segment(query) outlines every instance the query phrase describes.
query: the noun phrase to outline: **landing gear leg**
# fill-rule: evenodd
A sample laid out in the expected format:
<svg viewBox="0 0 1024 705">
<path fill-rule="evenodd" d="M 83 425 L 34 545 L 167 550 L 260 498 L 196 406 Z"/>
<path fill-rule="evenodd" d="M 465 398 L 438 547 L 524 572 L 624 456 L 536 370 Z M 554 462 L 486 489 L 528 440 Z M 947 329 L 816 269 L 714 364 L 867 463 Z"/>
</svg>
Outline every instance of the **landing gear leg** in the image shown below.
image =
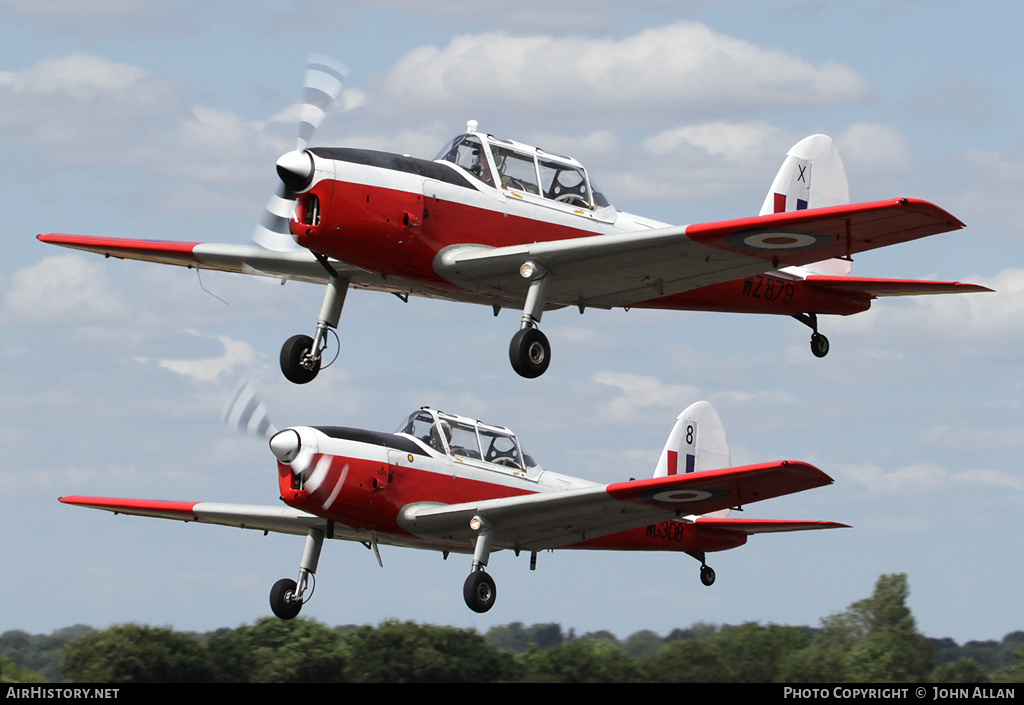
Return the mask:
<svg viewBox="0 0 1024 705">
<path fill-rule="evenodd" d="M 531 280 L 525 301 L 520 330 L 513 337 L 510 344 L 509 355 L 512 367 L 521 376 L 527 378 L 537 378 L 545 372 L 550 362 L 551 350 L 548 340 L 538 327 L 546 301 L 547 272 L 533 263 L 527 263 L 520 270 L 522 275 Z"/>
<path fill-rule="evenodd" d="M 313 380 L 321 369 L 322 353 L 326 347 L 328 330 L 337 328 L 349 284 L 348 280 L 332 275 L 327 286 L 314 339 L 304 335 L 295 335 L 287 341 L 281 349 L 280 360 L 281 369 L 287 379 L 296 384 L 304 384 Z"/>
<path fill-rule="evenodd" d="M 464 584 L 464 598 L 468 607 L 472 610 L 479 613 L 487 612 L 493 605 L 496 598 L 496 587 L 493 579 L 484 570 L 488 560 L 493 538 L 493 528 L 491 524 L 477 515 L 471 522 L 471 527 L 478 532 L 474 550 L 473 569 Z"/>
<path fill-rule="evenodd" d="M 687 552 L 690 556 L 701 562 L 700 577 L 702 584 L 706 586 L 711 586 L 715 581 L 716 576 L 714 570 L 706 564 L 706 556 L 705 552 Z"/>
<path fill-rule="evenodd" d="M 286 578 L 278 581 L 274 584 L 270 594 L 270 602 L 272 610 L 277 617 L 286 620 L 292 619 L 298 615 L 302 606 L 312 595 L 315 583 L 315 573 L 325 533 L 318 529 L 310 529 L 308 534 L 300 567 L 298 582 Z"/>
<path fill-rule="evenodd" d="M 803 323 L 812 329 L 812 335 L 810 341 L 811 350 L 815 357 L 823 358 L 829 353 L 829 342 L 827 338 L 818 332 L 817 325 L 817 316 L 814 312 L 807 314 L 796 314 L 792 317 Z"/>
</svg>

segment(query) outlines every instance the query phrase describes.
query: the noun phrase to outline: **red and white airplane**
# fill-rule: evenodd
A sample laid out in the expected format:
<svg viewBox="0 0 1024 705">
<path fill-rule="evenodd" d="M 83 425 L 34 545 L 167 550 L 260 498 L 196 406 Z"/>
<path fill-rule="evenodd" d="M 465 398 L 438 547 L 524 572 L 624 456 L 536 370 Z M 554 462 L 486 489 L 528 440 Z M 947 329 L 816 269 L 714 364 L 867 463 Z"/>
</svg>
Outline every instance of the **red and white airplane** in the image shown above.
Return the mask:
<svg viewBox="0 0 1024 705">
<path fill-rule="evenodd" d="M 964 227 L 958 219 L 929 202 L 905 198 L 850 205 L 845 169 L 831 139 L 821 134 L 806 138 L 791 148 L 757 216 L 678 227 L 616 210 L 577 160 L 481 132 L 473 121 L 432 160 L 355 148 L 308 148 L 308 141 L 341 88 L 346 69 L 327 57 L 313 57 L 307 76 L 307 100 L 297 148 L 276 162 L 281 185 L 253 245 L 176 242 L 55 234 L 38 236 L 44 242 L 122 258 L 328 284 L 314 336 L 294 335 L 281 349 L 281 367 L 287 379 L 299 384 L 315 378 L 350 287 L 466 302 L 522 310 L 520 327 L 508 349 L 513 368 L 525 378 L 543 375 L 551 360 L 551 347 L 538 326 L 544 311 L 566 307 L 609 309 L 623 307 L 790 315 L 812 328 L 811 349 L 818 358 L 828 353 L 828 340 L 817 331 L 819 314 L 849 315 L 867 310 L 876 297 L 985 291 L 984 287 L 954 282 L 859 278 L 850 276 L 853 254 Z"/>
<path fill-rule="evenodd" d="M 379 544 L 472 555 L 472 570 L 464 585 L 464 600 L 473 611 L 484 612 L 494 606 L 496 583 L 484 570 L 493 551 L 528 552 L 532 571 L 539 551 L 556 549 L 685 552 L 701 562 L 701 582 L 711 586 L 716 574 L 705 562 L 706 553 L 742 546 L 751 534 L 846 527 L 835 522 L 746 519 L 729 516 L 730 511 L 758 501 L 831 484 L 831 478 L 811 465 L 790 460 L 731 468 L 729 448 L 720 418 L 708 402 L 696 402 L 678 416 L 651 479 L 600 484 L 543 469 L 525 452 L 515 434 L 508 429 L 424 407 L 412 413 L 394 434 L 339 427 L 292 427 L 276 433 L 249 391 L 239 395 L 236 405 L 242 426 L 267 428 L 270 448 L 277 460 L 280 497 L 286 506 L 257 506 L 215 503 L 74 496 L 60 498 L 60 502 L 114 512 L 307 536 L 297 580 L 283 579 L 274 584 L 269 598 L 274 614 L 284 619 L 294 618 L 311 595 L 324 538 L 357 541 L 374 550 L 380 563 Z"/>
</svg>

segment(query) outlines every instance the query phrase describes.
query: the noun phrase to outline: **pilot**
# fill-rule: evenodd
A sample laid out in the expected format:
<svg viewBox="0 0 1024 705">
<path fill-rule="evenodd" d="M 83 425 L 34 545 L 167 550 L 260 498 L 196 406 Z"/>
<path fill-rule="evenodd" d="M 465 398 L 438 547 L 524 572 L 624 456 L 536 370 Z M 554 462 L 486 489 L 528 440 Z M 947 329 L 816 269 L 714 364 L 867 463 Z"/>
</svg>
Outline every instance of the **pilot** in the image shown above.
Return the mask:
<svg viewBox="0 0 1024 705">
<path fill-rule="evenodd" d="M 475 176 L 483 181 L 488 185 L 493 187 L 494 183 L 485 155 L 481 147 L 473 150 L 473 155 L 475 159 L 475 164 L 468 170 Z"/>
<path fill-rule="evenodd" d="M 445 443 L 451 444 L 452 432 L 449 424 L 446 421 L 440 420 L 435 424 L 431 426 L 429 446 L 442 453 L 446 453 Z M 446 440 L 442 442 L 438 429 L 439 424 Z"/>
</svg>

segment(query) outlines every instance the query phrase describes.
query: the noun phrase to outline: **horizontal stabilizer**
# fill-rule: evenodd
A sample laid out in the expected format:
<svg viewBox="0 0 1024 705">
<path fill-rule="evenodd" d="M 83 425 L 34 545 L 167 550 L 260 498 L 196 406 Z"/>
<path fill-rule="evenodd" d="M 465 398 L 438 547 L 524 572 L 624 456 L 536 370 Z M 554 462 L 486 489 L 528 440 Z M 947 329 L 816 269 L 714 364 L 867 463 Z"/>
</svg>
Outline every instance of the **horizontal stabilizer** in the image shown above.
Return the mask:
<svg viewBox="0 0 1024 705">
<path fill-rule="evenodd" d="M 697 517 L 695 522 L 699 527 L 720 530 L 734 531 L 746 534 L 772 533 L 839 528 L 850 528 L 849 525 L 835 522 L 823 521 L 803 521 L 781 520 L 746 519 Z"/>
<path fill-rule="evenodd" d="M 870 297 L 901 296 L 987 292 L 993 292 L 989 288 L 973 284 L 957 282 L 843 277 L 811 275 L 806 277 L 805 281 L 810 284 L 833 291 L 854 294 L 860 294 Z"/>
</svg>

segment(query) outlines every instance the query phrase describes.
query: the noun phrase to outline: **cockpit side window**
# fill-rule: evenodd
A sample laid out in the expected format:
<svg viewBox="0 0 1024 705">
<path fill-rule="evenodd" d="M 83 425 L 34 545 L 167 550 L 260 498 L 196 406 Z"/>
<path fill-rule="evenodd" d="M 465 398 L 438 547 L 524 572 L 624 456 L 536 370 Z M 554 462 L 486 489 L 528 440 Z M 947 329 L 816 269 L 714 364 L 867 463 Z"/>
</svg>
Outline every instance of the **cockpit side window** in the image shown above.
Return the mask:
<svg viewBox="0 0 1024 705">
<path fill-rule="evenodd" d="M 460 456 L 480 460 L 481 455 L 475 427 L 452 419 L 442 419 L 440 423 L 449 425 L 451 430 L 449 441 L 450 451 L 452 455 Z"/>
<path fill-rule="evenodd" d="M 554 200 L 576 206 L 591 207 L 591 201 L 586 176 L 582 169 L 569 165 L 551 161 L 539 160 L 542 193 L 545 197 Z"/>
<path fill-rule="evenodd" d="M 487 152 L 479 139 L 472 135 L 466 134 L 454 139 L 438 158 L 456 164 L 472 175 L 490 186 L 494 186 L 494 180 L 487 156 Z"/>
<path fill-rule="evenodd" d="M 506 188 L 511 188 L 537 195 L 541 194 L 537 184 L 537 174 L 535 162 L 532 156 L 526 155 L 504 147 L 495 145 L 492 147 L 498 172 L 502 186 Z"/>
<path fill-rule="evenodd" d="M 493 429 L 488 429 L 481 426 L 479 430 L 480 439 L 483 450 L 483 460 L 505 466 L 519 469 L 523 468 L 522 454 L 516 437 Z"/>
</svg>

